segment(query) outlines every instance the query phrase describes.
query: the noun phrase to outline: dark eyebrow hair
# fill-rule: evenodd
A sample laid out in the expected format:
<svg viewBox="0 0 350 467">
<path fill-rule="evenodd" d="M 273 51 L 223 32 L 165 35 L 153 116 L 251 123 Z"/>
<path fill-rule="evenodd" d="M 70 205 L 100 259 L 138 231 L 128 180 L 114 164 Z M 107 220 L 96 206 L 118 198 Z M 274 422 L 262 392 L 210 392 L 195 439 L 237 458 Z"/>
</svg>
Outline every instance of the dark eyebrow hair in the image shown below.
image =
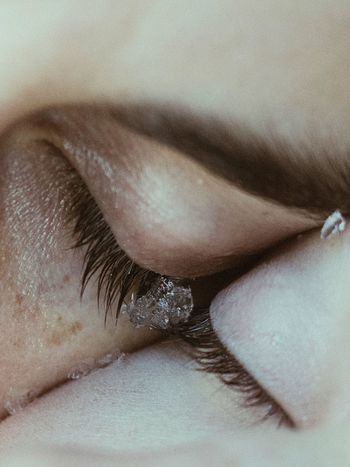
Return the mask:
<svg viewBox="0 0 350 467">
<path fill-rule="evenodd" d="M 226 180 L 244 191 L 284 206 L 300 210 L 316 217 L 325 217 L 337 208 L 345 214 L 350 212 L 350 159 L 339 151 L 339 157 L 317 144 L 309 144 L 298 148 L 280 138 L 272 135 L 265 139 L 231 122 L 226 122 L 217 117 L 199 115 L 186 109 L 170 105 L 157 105 L 143 104 L 112 107 L 112 116 L 121 124 L 135 132 L 151 138 L 178 150 L 202 165 L 212 173 Z"/>
</svg>

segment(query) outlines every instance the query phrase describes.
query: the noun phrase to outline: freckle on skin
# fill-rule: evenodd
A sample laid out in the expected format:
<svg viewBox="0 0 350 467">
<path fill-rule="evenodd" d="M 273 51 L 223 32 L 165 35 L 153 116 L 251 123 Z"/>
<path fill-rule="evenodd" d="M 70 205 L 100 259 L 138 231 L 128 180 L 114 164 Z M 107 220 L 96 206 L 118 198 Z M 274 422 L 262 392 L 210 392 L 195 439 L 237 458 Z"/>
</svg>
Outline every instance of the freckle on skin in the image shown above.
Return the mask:
<svg viewBox="0 0 350 467">
<path fill-rule="evenodd" d="M 18 305 L 22 305 L 23 301 L 23 296 L 20 294 L 16 294 L 16 304 Z"/>
<path fill-rule="evenodd" d="M 31 306 L 29 307 L 26 301 L 26 297 L 20 293 L 16 293 L 14 297 L 13 307 L 12 308 L 13 312 L 12 313 L 14 318 L 23 317 L 23 315 L 25 315 L 27 319 L 28 318 L 35 320 L 36 319 L 41 315 L 41 311 L 39 308 Z"/>
<path fill-rule="evenodd" d="M 22 307 L 24 297 L 20 294 L 17 293 L 15 297 L 15 304 L 16 302 L 15 313 L 16 315 L 20 315 L 24 313 L 25 310 L 23 306 Z"/>
<path fill-rule="evenodd" d="M 16 336 L 15 340 L 13 341 L 13 345 L 14 349 L 19 350 L 19 349 L 23 349 L 25 346 L 25 338 L 24 340 L 23 336 Z"/>
<path fill-rule="evenodd" d="M 75 321 L 71 323 L 65 323 L 62 317 L 60 315 L 57 319 L 57 323 L 58 329 L 56 329 L 52 332 L 46 342 L 51 346 L 59 346 L 70 339 L 71 337 L 75 336 L 82 331 L 83 327 L 82 323 L 79 321 Z"/>
<path fill-rule="evenodd" d="M 15 296 L 15 301 L 13 309 L 13 313 L 14 317 L 21 316 L 25 314 L 27 315 L 25 316 L 32 316 L 30 317 L 35 318 L 39 315 L 39 310 L 35 308 L 28 308 L 24 302 L 25 302 L 25 297 L 21 294 L 17 293 Z"/>
<path fill-rule="evenodd" d="M 63 279 L 63 283 L 66 284 L 70 283 L 70 277 L 67 273 L 66 275 L 64 275 Z"/>
</svg>

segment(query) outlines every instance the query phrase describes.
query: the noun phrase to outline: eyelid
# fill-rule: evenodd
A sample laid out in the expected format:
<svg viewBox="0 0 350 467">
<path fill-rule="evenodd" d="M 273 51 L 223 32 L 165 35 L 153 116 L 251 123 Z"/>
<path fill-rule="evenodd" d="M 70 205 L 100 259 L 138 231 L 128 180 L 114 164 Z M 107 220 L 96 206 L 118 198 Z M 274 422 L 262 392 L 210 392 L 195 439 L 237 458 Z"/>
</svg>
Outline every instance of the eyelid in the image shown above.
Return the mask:
<svg viewBox="0 0 350 467">
<path fill-rule="evenodd" d="M 65 156 L 83 179 L 92 195 L 97 201 L 121 248 L 141 266 L 170 276 L 183 277 L 194 277 L 211 274 L 244 262 L 249 255 L 260 253 L 285 238 L 317 225 L 309 216 L 280 207 L 246 193 L 218 179 L 183 154 L 132 132 L 116 122 L 105 108 L 86 106 L 50 110 L 33 119 L 33 126 L 46 133 L 47 140 L 52 142 Z"/>
</svg>

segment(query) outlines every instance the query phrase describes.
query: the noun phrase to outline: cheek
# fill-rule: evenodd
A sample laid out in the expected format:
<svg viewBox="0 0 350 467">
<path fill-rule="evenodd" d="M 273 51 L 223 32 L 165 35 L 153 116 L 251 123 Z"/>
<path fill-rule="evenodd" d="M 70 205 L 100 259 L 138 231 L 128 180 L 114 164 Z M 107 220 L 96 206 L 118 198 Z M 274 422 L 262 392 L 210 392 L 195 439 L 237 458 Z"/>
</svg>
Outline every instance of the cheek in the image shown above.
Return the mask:
<svg viewBox="0 0 350 467">
<path fill-rule="evenodd" d="M 42 272 L 49 278 L 39 276 L 27 266 L 30 288 L 25 287 L 26 274 L 21 275 L 24 282 L 11 284 L 3 277 L 0 282 L 7 289 L 2 295 L 0 310 L 0 327 L 1 331 L 0 348 L 0 415 L 5 416 L 4 406 L 16 409 L 22 398 L 35 396 L 66 380 L 73 371 L 88 372 L 100 364 L 99 360 L 107 354 L 132 350 L 153 340 L 156 337 L 133 329 L 126 319 L 121 319 L 116 328 L 114 318 L 110 316 L 105 327 L 103 310 L 98 313 L 95 288 L 89 288 L 81 304 L 80 301 L 79 264 L 71 259 L 66 262 L 55 262 L 51 271 L 44 267 Z"/>
<path fill-rule="evenodd" d="M 61 386 L 33 403 L 15 417 L 10 417 L 0 425 L 0 449 L 19 446 L 23 448 L 28 443 L 38 442 L 51 444 L 54 439 L 56 445 L 74 445 L 90 450 L 132 451 L 147 450 L 177 446 L 182 443 L 187 444 L 229 430 L 236 432 L 254 425 L 262 414 L 258 409 L 248 410 L 242 406 L 242 401 L 239 395 L 233 391 L 225 389 L 215 377 L 194 370 L 187 356 L 180 351 L 176 343 L 162 343 L 127 356 L 109 367 L 94 373 L 78 381 Z M 268 425 L 264 424 L 260 429 L 265 431 Z"/>
<path fill-rule="evenodd" d="M 31 148 L 18 148 L 8 152 L 0 160 L 3 177 L 1 181 L 1 211 L 3 215 L 0 220 L 0 289 L 1 293 L 0 314 L 0 418 L 6 415 L 5 406 L 14 411 L 29 398 L 39 394 L 66 380 L 69 374 L 75 370 L 87 371 L 100 364 L 99 359 L 109 353 L 132 350 L 153 340 L 155 336 L 143 331 L 133 330 L 126 320 L 122 320 L 116 328 L 114 318 L 110 315 L 105 328 L 103 309 L 99 314 L 96 299 L 96 286 L 88 288 L 81 303 L 80 298 L 80 280 L 83 262 L 83 252 L 70 250 L 73 240 L 69 229 L 65 228 L 67 197 L 67 182 L 69 174 L 65 160 L 45 151 L 39 144 Z"/>
</svg>

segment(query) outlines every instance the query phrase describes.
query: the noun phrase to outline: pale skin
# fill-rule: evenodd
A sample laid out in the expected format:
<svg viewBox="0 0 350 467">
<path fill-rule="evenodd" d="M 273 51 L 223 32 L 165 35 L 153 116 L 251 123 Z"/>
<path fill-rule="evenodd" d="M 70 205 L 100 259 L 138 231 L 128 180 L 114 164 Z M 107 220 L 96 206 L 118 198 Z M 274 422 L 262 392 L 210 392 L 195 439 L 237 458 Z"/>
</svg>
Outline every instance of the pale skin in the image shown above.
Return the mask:
<svg viewBox="0 0 350 467">
<path fill-rule="evenodd" d="M 38 393 L 50 391 L 20 413 L 0 423 L 0 465 L 63 465 L 101 465 L 150 466 L 167 465 L 308 466 L 347 465 L 350 461 L 349 437 L 350 433 L 349 358 L 349 231 L 328 241 L 320 241 L 321 221 L 245 194 L 175 151 L 136 135 L 93 114 L 79 138 L 69 133 L 72 122 L 89 116 L 78 112 L 64 127 L 64 137 L 74 149 L 66 155 L 100 204 L 121 247 L 139 264 L 164 274 L 190 276 L 203 275 L 235 266 L 236 254 L 259 253 L 286 238 L 291 240 L 265 257 L 263 267 L 256 267 L 217 296 L 212 303 L 212 317 L 217 334 L 254 377 L 292 416 L 298 431 L 275 429 L 276 419 L 252 428 L 262 409 L 242 409 L 240 396 L 220 386 L 214 377 L 193 371 L 193 365 L 176 342 L 146 347 L 159 336 L 134 329 L 126 322 L 116 329 L 111 319 L 106 329 L 96 309 L 93 286 L 81 306 L 79 299 L 79 274 L 82 257 L 65 254 L 65 233 L 58 216 L 51 220 L 50 194 L 54 188 L 64 194 L 64 180 L 52 175 L 62 163 L 33 143 L 33 136 L 41 132 L 58 142 L 57 128 L 41 128 L 32 123 L 5 131 L 13 122 L 38 109 L 61 104 L 147 102 L 180 104 L 199 114 L 217 115 L 263 136 L 273 133 L 292 143 L 334 149 L 334 157 L 348 157 L 350 109 L 349 37 L 350 7 L 346 1 L 173 1 L 135 1 L 121 2 L 30 2 L 2 2 L 0 9 L 1 41 L 0 46 L 1 174 L 0 263 L 1 306 L 0 413 L 12 392 L 34 387 Z M 130 356 L 75 383 L 57 386 L 72 367 L 88 357 L 97 358 L 118 347 L 127 350 L 143 348 Z M 116 134 L 130 150 L 120 159 L 105 144 L 106 139 L 116 147 Z M 92 158 L 88 164 L 78 151 L 82 144 L 91 149 Z M 96 128 L 105 136 L 94 140 Z M 40 152 L 42 167 L 36 163 Z M 33 182 L 28 192 L 28 176 Z"/>
</svg>

